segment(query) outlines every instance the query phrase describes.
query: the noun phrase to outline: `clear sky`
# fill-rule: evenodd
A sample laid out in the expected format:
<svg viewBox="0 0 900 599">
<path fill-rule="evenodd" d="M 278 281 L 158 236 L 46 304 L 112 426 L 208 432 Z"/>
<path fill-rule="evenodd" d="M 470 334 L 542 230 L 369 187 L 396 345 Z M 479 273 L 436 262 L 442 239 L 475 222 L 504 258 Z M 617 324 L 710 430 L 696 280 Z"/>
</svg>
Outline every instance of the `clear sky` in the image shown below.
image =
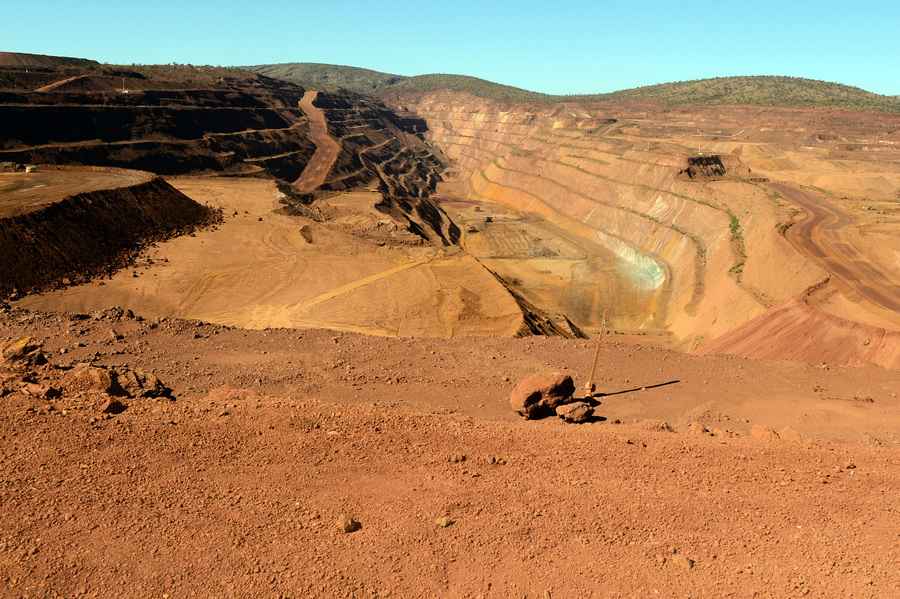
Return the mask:
<svg viewBox="0 0 900 599">
<path fill-rule="evenodd" d="M 900 1 L 767 0 L 641 1 L 569 0 L 565 2 L 521 0 L 358 1 L 344 0 L 293 1 L 231 0 L 0 0 L 0 50 L 77 56 L 115 63 L 180 63 L 238 65 L 284 62 L 319 62 L 360 66 L 405 75 L 435 72 L 467 74 L 534 90 L 552 93 L 602 92 L 653 83 L 727 75 L 780 74 L 842 82 L 890 95 L 900 94 Z"/>
</svg>

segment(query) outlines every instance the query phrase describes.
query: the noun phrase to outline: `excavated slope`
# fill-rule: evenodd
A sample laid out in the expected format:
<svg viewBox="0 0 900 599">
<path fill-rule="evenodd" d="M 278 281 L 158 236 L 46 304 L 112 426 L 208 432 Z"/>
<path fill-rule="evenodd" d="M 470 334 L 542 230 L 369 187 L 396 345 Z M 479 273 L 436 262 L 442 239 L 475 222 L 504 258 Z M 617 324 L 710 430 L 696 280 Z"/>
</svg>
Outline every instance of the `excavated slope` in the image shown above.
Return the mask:
<svg viewBox="0 0 900 599">
<path fill-rule="evenodd" d="M 405 105 L 427 120 L 430 140 L 450 158 L 464 183 L 470 198 L 527 212 L 587 241 L 605 247 L 630 279 L 632 286 L 652 295 L 645 308 L 644 328 L 664 328 L 694 346 L 731 330 L 777 302 L 796 295 L 815 282 L 816 272 L 807 272 L 805 259 L 795 254 L 774 228 L 780 216 L 768 196 L 750 182 L 738 178 L 712 181 L 707 176 L 694 179 L 683 174 L 695 150 L 675 141 L 639 140 L 632 137 L 636 124 L 615 114 L 562 105 L 551 107 L 508 106 L 455 93 L 438 93 L 405 99 Z M 781 251 L 799 258 L 793 265 L 783 265 L 782 271 L 792 274 L 786 282 L 766 276 Z M 608 309 L 614 324 L 625 298 L 597 298 L 595 313 Z M 765 250 L 749 253 L 749 244 Z M 728 157 L 726 163 L 740 162 Z"/>
<path fill-rule="evenodd" d="M 209 84 L 209 89 L 185 89 L 186 83 L 125 72 L 123 77 L 104 77 L 86 73 L 73 75 L 71 69 L 56 73 L 57 82 L 38 87 L 20 81 L 0 94 L 0 160 L 33 163 L 93 165 L 142 169 L 166 175 L 214 171 L 289 179 L 298 177 L 316 148 L 308 137 L 308 124 L 297 104 L 305 91 L 301 87 L 261 77 L 223 77 Z"/>
<path fill-rule="evenodd" d="M 79 193 L 30 211 L 0 220 L 0 296 L 53 286 L 62 283 L 87 279 L 96 274 L 107 273 L 126 263 L 136 250 L 149 243 L 191 231 L 199 226 L 216 220 L 218 213 L 195 202 L 158 177 L 144 173 L 143 181 L 130 186 Z"/>
</svg>

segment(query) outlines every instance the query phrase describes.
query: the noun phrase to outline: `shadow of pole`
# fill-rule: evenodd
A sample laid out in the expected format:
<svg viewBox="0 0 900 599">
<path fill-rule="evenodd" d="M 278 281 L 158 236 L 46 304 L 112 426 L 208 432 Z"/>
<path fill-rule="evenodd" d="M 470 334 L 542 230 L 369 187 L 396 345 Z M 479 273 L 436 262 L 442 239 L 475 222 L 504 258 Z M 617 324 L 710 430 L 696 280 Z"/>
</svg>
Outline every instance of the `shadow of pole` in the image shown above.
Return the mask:
<svg viewBox="0 0 900 599">
<path fill-rule="evenodd" d="M 645 385 L 624 390 L 611 392 L 608 393 L 596 392 L 588 396 L 588 399 L 592 399 L 619 395 L 659 388 L 681 383 L 678 379 L 650 385 Z"/>
</svg>

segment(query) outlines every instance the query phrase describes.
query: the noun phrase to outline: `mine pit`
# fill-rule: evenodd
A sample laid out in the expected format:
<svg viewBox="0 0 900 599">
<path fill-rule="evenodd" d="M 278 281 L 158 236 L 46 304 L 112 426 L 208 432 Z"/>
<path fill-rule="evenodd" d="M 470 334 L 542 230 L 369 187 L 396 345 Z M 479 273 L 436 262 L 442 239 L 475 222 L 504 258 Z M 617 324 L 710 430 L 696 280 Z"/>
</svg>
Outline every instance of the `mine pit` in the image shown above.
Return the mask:
<svg viewBox="0 0 900 599">
<path fill-rule="evenodd" d="M 388 75 L 360 91 L 291 80 L 291 65 L 247 69 L 166 65 L 110 66 L 82 59 L 0 53 L 0 462 L 7 466 L 0 480 L 0 596 L 449 596 L 732 595 L 889 596 L 898 583 L 894 555 L 900 433 L 900 218 L 900 153 L 874 134 L 898 130 L 896 114 L 820 108 L 656 102 L 650 89 L 610 96 L 550 98 L 465 78 L 461 92 L 451 76 L 403 77 Z M 349 67 L 311 65 L 302 72 L 341 80 Z M 693 92 L 721 81 L 671 85 Z M 765 87 L 767 77 L 740 84 Z"/>
</svg>

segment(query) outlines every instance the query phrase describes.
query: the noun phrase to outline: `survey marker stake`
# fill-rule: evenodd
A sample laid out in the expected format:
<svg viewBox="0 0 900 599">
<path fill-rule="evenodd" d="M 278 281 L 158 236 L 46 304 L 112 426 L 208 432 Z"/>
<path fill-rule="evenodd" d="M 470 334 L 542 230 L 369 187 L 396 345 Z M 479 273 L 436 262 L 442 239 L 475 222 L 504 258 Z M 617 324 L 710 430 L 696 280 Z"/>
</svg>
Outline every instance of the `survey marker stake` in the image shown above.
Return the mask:
<svg viewBox="0 0 900 599">
<path fill-rule="evenodd" d="M 597 336 L 595 353 L 589 377 L 585 385 L 585 392 L 588 397 L 592 397 L 596 390 L 595 379 L 597 366 L 598 366 L 601 344 L 606 330 L 608 317 L 607 311 L 604 311 L 601 323 L 601 327 L 599 335 Z"/>
</svg>

